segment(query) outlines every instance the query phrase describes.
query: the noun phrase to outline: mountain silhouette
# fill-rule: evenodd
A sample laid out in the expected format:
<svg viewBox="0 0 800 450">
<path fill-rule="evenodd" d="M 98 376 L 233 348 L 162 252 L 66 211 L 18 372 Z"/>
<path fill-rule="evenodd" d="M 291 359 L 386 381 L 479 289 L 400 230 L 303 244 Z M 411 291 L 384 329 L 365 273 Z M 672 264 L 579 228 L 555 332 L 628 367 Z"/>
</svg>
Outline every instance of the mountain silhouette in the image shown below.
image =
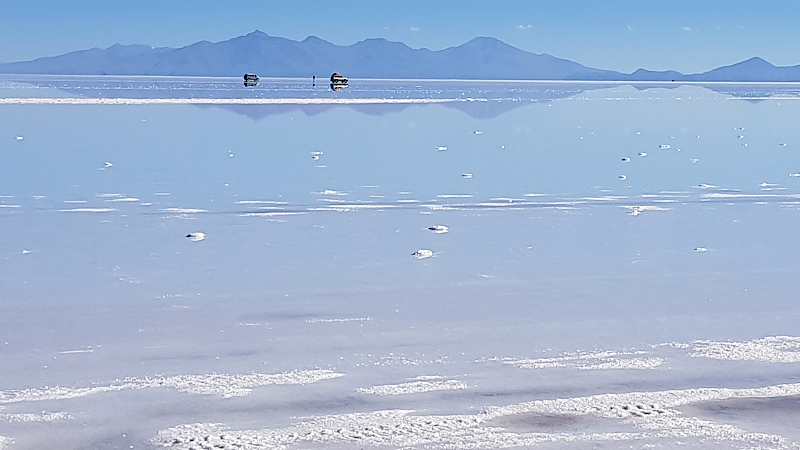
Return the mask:
<svg viewBox="0 0 800 450">
<path fill-rule="evenodd" d="M 325 79 L 335 70 L 351 78 L 382 78 L 522 80 L 650 81 L 682 82 L 739 81 L 787 82 L 800 80 L 800 66 L 777 67 L 762 59 L 755 57 L 739 63 L 698 74 L 685 75 L 675 71 L 654 71 L 640 69 L 630 74 L 593 68 L 547 54 L 536 54 L 522 50 L 490 37 L 478 37 L 462 45 L 441 50 L 413 49 L 402 43 L 379 38 L 367 39 L 348 46 L 336 45 L 313 36 L 297 41 L 268 35 L 258 30 L 246 35 L 215 43 L 202 41 L 180 48 L 154 47 L 143 45 L 114 45 L 105 49 L 95 48 L 27 61 L 0 64 L 0 73 L 13 74 L 112 75 L 189 76 L 240 76 L 245 73 L 256 73 L 262 77 L 317 77 Z"/>
</svg>

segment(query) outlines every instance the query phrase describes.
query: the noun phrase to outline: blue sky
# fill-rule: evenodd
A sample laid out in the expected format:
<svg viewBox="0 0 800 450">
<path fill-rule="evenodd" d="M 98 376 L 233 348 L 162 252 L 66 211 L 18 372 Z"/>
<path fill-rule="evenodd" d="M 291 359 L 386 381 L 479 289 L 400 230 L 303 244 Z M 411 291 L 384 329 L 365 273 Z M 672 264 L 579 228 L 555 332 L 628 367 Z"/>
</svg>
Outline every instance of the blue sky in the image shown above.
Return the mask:
<svg viewBox="0 0 800 450">
<path fill-rule="evenodd" d="M 673 69 L 686 73 L 701 72 L 759 55 L 776 65 L 800 65 L 800 3 L 795 0 L 744 1 L 740 0 L 679 0 L 663 1 L 633 0 L 560 0 L 556 1 L 518 0 L 477 1 L 425 0 L 384 1 L 374 0 L 338 0 L 334 3 L 315 0 L 250 1 L 166 0 L 107 1 L 91 0 L 42 0 L 33 3 L 21 0 L 0 0 L 0 62 L 27 60 L 95 47 L 107 47 L 116 43 L 179 47 L 202 40 L 221 41 L 256 30 L 300 41 L 311 34 L 340 45 L 348 45 L 367 38 L 380 37 L 434 50 L 460 45 L 477 36 L 490 36 L 533 53 L 547 53 L 593 67 L 631 72 L 640 67 L 655 70 Z"/>
</svg>

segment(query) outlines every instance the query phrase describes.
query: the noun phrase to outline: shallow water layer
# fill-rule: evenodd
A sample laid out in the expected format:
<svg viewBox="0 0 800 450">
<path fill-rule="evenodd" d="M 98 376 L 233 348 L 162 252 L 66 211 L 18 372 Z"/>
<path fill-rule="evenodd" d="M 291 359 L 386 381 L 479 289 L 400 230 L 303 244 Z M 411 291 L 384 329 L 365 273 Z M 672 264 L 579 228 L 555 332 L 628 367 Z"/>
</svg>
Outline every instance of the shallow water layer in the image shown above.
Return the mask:
<svg viewBox="0 0 800 450">
<path fill-rule="evenodd" d="M 265 80 L 251 89 L 232 79 L 204 79 L 6 76 L 0 79 L 0 298 L 0 448 L 352 448 L 627 447 L 631 445 L 796 448 L 799 437 L 790 425 L 800 388 L 799 262 L 800 242 L 794 237 L 800 206 L 800 136 L 797 85 L 637 85 L 396 80 L 356 80 L 338 93 L 304 80 Z M 194 105 L 189 99 L 223 99 Z"/>
</svg>

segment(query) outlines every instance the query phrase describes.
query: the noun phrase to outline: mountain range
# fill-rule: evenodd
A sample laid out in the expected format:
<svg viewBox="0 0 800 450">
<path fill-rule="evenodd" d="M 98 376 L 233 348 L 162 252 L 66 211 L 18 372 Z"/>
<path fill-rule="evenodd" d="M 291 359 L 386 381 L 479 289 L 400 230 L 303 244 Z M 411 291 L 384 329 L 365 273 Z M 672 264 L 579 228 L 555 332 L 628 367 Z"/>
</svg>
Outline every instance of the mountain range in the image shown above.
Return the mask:
<svg viewBox="0 0 800 450">
<path fill-rule="evenodd" d="M 485 79 L 603 81 L 785 82 L 800 81 L 800 65 L 777 67 L 758 57 L 698 74 L 682 74 L 676 71 L 652 71 L 640 69 L 630 74 L 588 67 L 575 62 L 545 54 L 536 54 L 516 48 L 494 38 L 478 37 L 460 46 L 436 51 L 411 48 L 402 43 L 389 41 L 381 38 L 367 39 L 348 46 L 340 46 L 312 36 L 300 41 L 270 36 L 258 30 L 246 35 L 215 43 L 203 41 L 180 48 L 154 47 L 143 45 L 114 45 L 105 49 L 95 48 L 27 61 L 0 64 L 0 73 L 11 74 L 199 76 L 240 76 L 245 73 L 255 73 L 263 77 L 328 77 L 330 73 L 337 71 L 351 78 Z"/>
</svg>

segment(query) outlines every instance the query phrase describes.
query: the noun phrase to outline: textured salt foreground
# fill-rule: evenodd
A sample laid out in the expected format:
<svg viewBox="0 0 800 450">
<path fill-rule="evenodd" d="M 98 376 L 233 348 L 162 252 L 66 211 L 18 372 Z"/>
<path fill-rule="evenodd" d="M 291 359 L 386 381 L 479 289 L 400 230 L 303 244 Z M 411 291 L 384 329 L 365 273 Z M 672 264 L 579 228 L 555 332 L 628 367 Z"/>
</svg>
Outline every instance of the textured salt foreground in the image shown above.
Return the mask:
<svg viewBox="0 0 800 450">
<path fill-rule="evenodd" d="M 797 85 L 639 85 L 368 80 L 338 92 L 310 87 L 305 80 L 268 80 L 247 91 L 234 79 L 42 77 L 34 80 L 0 78 L 0 360 L 0 448 L 611 448 L 691 446 L 703 448 L 800 448 L 800 320 L 797 304 L 800 243 L 795 237 L 800 204 L 800 136 Z"/>
</svg>

